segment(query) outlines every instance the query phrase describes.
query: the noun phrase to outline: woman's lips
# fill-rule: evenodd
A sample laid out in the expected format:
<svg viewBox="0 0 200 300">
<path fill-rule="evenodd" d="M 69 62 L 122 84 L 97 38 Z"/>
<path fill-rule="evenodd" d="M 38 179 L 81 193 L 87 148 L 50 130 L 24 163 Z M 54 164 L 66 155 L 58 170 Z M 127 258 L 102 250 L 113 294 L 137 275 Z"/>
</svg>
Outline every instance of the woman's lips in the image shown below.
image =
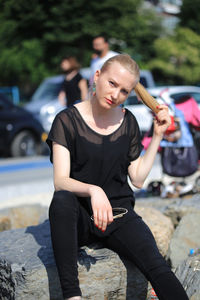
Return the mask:
<svg viewBox="0 0 200 300">
<path fill-rule="evenodd" d="M 107 98 L 105 98 L 107 103 L 111 105 L 112 103 L 113 105 L 113 101 Z"/>
</svg>

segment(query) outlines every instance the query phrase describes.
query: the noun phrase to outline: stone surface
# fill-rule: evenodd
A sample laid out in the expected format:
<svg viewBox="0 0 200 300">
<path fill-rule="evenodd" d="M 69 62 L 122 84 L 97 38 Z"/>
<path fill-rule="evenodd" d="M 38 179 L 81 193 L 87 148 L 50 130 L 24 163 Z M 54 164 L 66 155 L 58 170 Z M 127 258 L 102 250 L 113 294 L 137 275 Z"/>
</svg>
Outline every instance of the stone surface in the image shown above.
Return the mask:
<svg viewBox="0 0 200 300">
<path fill-rule="evenodd" d="M 195 293 L 191 298 L 190 296 L 190 300 L 200 300 L 200 293 Z"/>
<path fill-rule="evenodd" d="M 191 300 L 199 300 L 200 298 L 200 254 L 198 254 L 192 257 L 189 257 L 180 264 L 176 270 L 175 273 L 181 282 L 185 289 L 190 299 Z"/>
<path fill-rule="evenodd" d="M 50 238 L 49 222 L 45 221 L 41 225 L 7 231 L 0 233 L 0 284 L 2 288 L 0 290 L 0 300 L 6 300 L 10 299 L 13 300 L 50 300 L 62 300 L 61 290 L 55 265 L 53 255 Z M 79 271 L 80 285 L 84 296 L 83 299 L 114 300 L 145 300 L 147 292 L 147 281 L 135 266 L 126 261 L 119 259 L 118 255 L 108 249 L 95 247 L 97 249 L 84 247 L 79 254 Z"/>
<path fill-rule="evenodd" d="M 200 212 L 197 211 L 196 213 L 190 213 L 182 217 L 182 218 L 174 233 L 170 242 L 170 243 L 167 256 L 170 260 L 173 268 L 178 266 L 183 260 L 187 258 L 191 248 L 192 249 L 197 248 L 200 244 Z"/>
<path fill-rule="evenodd" d="M 169 245 L 174 229 L 173 224 L 170 218 L 165 216 L 159 211 L 153 208 L 149 207 L 142 207 L 136 206 L 135 211 L 143 218 L 144 222 L 148 225 L 152 232 L 157 243 L 159 250 L 164 257 L 167 253 L 167 252 Z"/>
<path fill-rule="evenodd" d="M 6 230 L 10 230 L 11 228 L 11 222 L 9 217 L 5 216 L 0 216 L 0 232 Z"/>
<path fill-rule="evenodd" d="M 152 207 L 158 210 L 164 214 L 170 217 L 175 227 L 177 226 L 182 217 L 186 214 L 198 211 L 200 211 L 200 194 L 196 194 L 190 198 L 180 198 L 166 199 L 162 199 L 158 197 L 153 197 L 138 199 L 136 199 L 136 207 Z"/>
<path fill-rule="evenodd" d="M 55 265 L 50 238 L 49 223 L 47 220 L 38 226 L 34 226 L 3 232 L 0 235 L 0 283 L 2 283 L 2 288 L 0 291 L 0 299 L 4 300 L 9 299 L 23 300 L 28 299 L 33 300 L 37 299 L 44 300 L 50 299 L 55 300 L 61 300 L 62 296 L 57 271 Z M 142 274 L 134 265 L 122 258 L 120 259 L 117 254 L 107 249 L 98 247 L 98 245 L 94 245 L 89 248 L 87 246 L 80 249 L 78 262 L 80 285 L 84 296 L 83 299 L 114 300 L 145 300 L 148 292 L 151 288 Z M 154 235 L 161 253 L 165 255 L 168 247 L 169 241 L 173 231 L 173 226 L 171 220 L 156 209 L 138 207 L 137 212 L 148 225 L 152 231 Z M 26 206 L 3 210 L 0 213 L 10 215 L 12 212 L 12 226 L 16 226 L 25 227 L 27 221 L 32 223 L 39 222 L 44 215 L 47 214 L 47 208 L 35 206 Z M 33 217 L 29 219 L 31 212 Z"/>
<path fill-rule="evenodd" d="M 39 205 L 22 205 L 24 206 L 20 206 L 7 208 L 0 210 L 0 231 L 6 230 L 10 229 L 23 228 L 28 226 L 37 225 L 42 222 L 47 218 L 47 214 L 48 210 L 47 207 Z"/>
</svg>

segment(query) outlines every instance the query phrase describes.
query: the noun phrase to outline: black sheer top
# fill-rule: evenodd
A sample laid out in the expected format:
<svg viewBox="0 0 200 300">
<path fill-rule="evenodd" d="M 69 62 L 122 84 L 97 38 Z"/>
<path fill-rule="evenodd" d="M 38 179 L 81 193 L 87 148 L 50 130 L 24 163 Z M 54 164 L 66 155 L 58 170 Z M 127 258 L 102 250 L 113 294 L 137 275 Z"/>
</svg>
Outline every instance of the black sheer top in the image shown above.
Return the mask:
<svg viewBox="0 0 200 300">
<path fill-rule="evenodd" d="M 52 162 L 52 141 L 62 145 L 70 151 L 71 159 L 71 172 L 70 177 L 85 183 L 101 186 L 110 201 L 112 206 L 115 206 L 115 202 L 119 206 L 121 200 L 124 199 L 134 202 L 133 192 L 129 186 L 127 179 L 129 163 L 138 158 L 142 149 L 139 126 L 134 116 L 130 111 L 125 110 L 124 118 L 120 126 L 112 133 L 108 135 L 103 135 L 98 133 L 88 126 L 75 106 L 73 106 L 60 112 L 55 118 L 47 140 L 51 153 L 50 158 Z"/>
</svg>

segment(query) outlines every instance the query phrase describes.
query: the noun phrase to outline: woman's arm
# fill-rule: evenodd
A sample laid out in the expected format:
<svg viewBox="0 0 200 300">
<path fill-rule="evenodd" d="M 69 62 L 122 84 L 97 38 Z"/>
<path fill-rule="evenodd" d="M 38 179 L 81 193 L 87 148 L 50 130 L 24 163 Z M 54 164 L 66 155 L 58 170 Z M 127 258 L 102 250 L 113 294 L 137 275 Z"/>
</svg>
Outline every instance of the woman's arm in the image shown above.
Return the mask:
<svg viewBox="0 0 200 300">
<path fill-rule="evenodd" d="M 78 85 L 81 92 L 81 99 L 82 101 L 87 100 L 88 93 L 88 89 L 87 82 L 85 79 L 82 79 L 80 80 Z"/>
<path fill-rule="evenodd" d="M 58 94 L 58 99 L 60 103 L 62 106 L 66 106 L 66 93 L 64 91 L 60 91 L 59 96 Z"/>
<path fill-rule="evenodd" d="M 112 208 L 108 199 L 105 193 L 101 187 L 94 185 L 81 182 L 70 177 L 70 153 L 67 148 L 57 143 L 53 142 L 53 160 L 54 186 L 56 191 L 62 190 L 66 190 L 76 194 L 77 196 L 84 197 L 91 197 L 91 202 L 93 211 L 94 221 L 97 226 L 104 232 L 108 223 L 109 224 L 113 221 Z"/>
<path fill-rule="evenodd" d="M 128 169 L 128 172 L 131 182 L 135 187 L 140 188 L 142 187 L 144 182 L 148 175 L 152 167 L 156 154 L 164 133 L 170 124 L 171 121 L 168 112 L 168 107 L 164 105 L 160 105 L 159 108 L 160 110 L 157 115 L 155 120 L 154 121 L 154 131 L 153 136 L 151 142 L 146 151 L 144 155 L 139 157 L 134 161 L 132 161 Z"/>
</svg>

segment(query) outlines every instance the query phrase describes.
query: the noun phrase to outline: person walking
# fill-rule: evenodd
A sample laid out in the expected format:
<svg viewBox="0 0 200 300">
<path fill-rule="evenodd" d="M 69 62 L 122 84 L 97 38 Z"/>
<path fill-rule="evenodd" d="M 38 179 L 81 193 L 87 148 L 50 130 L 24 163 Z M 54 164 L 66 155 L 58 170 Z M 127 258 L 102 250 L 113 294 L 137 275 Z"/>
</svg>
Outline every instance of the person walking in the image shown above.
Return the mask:
<svg viewBox="0 0 200 300">
<path fill-rule="evenodd" d="M 167 106 L 161 105 L 154 124 L 154 131 L 151 143 L 144 155 L 140 156 L 142 148 L 139 127 L 134 115 L 129 111 L 121 106 L 139 81 L 139 68 L 135 61 L 127 54 L 120 54 L 107 60 L 100 70 L 96 71 L 94 78 L 95 88 L 89 100 L 78 103 L 58 114 L 53 123 L 47 141 L 51 151 L 50 158 L 53 163 L 55 192 L 49 210 L 49 214 L 52 242 L 54 254 L 62 289 L 64 299 L 73 300 L 80 300 L 82 295 L 79 285 L 77 261 L 78 253 L 78 247 L 100 240 L 105 246 L 134 263 L 151 283 L 157 295 L 160 300 L 188 300 L 186 293 L 180 283 L 163 258 L 159 251 L 154 238 L 150 230 L 139 215 L 134 210 L 135 197 L 127 181 L 128 175 L 134 186 L 141 188 L 151 168 L 164 132 L 170 124 L 170 119 Z M 113 215 L 115 210 L 121 210 L 116 220 Z"/>
<path fill-rule="evenodd" d="M 65 78 L 62 85 L 61 90 L 58 96 L 59 102 L 60 100 L 61 105 L 69 107 L 75 103 L 77 101 L 81 99 L 83 101 L 87 99 L 88 92 L 88 88 L 86 79 L 83 78 L 79 72 L 80 66 L 80 65 L 77 60 L 74 56 L 67 56 L 62 59 L 61 64 L 61 68 L 65 75 Z"/>
<path fill-rule="evenodd" d="M 91 68 L 92 80 L 96 71 L 101 69 L 101 68 L 105 62 L 105 61 L 114 56 L 120 54 L 116 52 L 111 50 L 110 49 L 108 39 L 105 34 L 101 34 L 95 37 L 94 38 L 92 43 L 94 52 L 93 55 L 91 62 Z"/>
</svg>

